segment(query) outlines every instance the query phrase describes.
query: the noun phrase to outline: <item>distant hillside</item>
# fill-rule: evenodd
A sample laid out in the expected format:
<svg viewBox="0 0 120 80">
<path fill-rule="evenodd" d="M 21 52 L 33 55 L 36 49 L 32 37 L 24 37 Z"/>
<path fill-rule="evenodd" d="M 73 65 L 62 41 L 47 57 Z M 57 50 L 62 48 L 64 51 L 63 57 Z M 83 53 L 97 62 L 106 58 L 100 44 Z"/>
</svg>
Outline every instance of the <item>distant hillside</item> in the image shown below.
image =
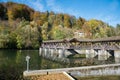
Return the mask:
<svg viewBox="0 0 120 80">
<path fill-rule="evenodd" d="M 23 4 L 13 3 L 14 2 L 10 2 L 6 3 L 0 3 L 0 19 L 3 20 L 16 20 L 18 18 L 22 19 L 23 18 L 26 20 L 32 20 L 31 17 L 31 16 L 34 12 L 34 10 L 27 6 Z"/>
<path fill-rule="evenodd" d="M 87 38 L 96 38 L 107 37 L 111 36 L 120 35 L 120 27 L 119 23 L 116 27 L 113 27 L 107 24 L 100 20 L 92 19 L 87 21 L 87 20 L 81 17 L 77 18 L 75 16 L 67 14 L 59 13 L 57 13 L 57 14 L 52 11 L 51 12 L 45 11 L 47 12 L 40 12 L 36 11 L 29 7 L 23 4 L 21 4 L 10 2 L 6 2 L 8 3 L 0 3 L 0 48 L 38 48 L 39 46 L 39 42 L 41 42 L 43 40 L 60 39 L 67 38 L 71 38 L 75 37 L 74 33 L 77 31 L 78 33 L 81 32 L 85 34 L 84 37 Z"/>
</svg>

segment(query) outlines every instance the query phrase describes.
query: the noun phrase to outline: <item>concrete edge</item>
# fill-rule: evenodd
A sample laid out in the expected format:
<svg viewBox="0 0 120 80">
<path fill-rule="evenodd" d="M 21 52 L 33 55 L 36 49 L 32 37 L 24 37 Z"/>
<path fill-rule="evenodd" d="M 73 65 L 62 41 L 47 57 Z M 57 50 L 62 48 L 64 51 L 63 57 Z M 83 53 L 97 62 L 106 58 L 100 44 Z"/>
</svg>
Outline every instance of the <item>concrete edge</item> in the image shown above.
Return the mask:
<svg viewBox="0 0 120 80">
<path fill-rule="evenodd" d="M 62 73 L 64 70 L 64 72 L 68 72 L 70 70 L 79 70 L 86 69 L 97 68 L 110 67 L 119 66 L 120 68 L 120 64 L 106 64 L 108 65 L 103 65 L 89 66 L 78 67 L 66 68 L 52 69 L 39 70 L 35 70 L 25 71 L 23 73 L 24 76 L 39 75 L 45 74 L 45 75 L 49 73 L 49 74 L 54 73 Z"/>
<path fill-rule="evenodd" d="M 63 71 L 63 74 L 69 78 L 71 80 L 76 80 L 74 78 L 70 76 L 67 72 Z"/>
</svg>

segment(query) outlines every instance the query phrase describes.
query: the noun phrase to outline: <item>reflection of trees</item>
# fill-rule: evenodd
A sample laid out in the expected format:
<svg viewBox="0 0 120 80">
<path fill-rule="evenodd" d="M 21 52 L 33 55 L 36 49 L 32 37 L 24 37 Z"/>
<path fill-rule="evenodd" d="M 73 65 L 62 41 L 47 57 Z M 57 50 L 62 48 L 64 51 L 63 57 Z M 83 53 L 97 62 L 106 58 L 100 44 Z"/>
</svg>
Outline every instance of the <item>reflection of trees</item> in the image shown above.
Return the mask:
<svg viewBox="0 0 120 80">
<path fill-rule="evenodd" d="M 40 65 L 39 65 L 41 60 L 40 59 L 38 52 L 38 50 L 28 50 L 25 52 L 29 53 L 30 58 L 31 56 L 30 61 L 30 69 L 34 70 L 39 69 L 40 69 Z"/>
<path fill-rule="evenodd" d="M 39 66 L 40 62 L 38 52 L 38 50 L 18 50 L 17 52 L 16 59 L 17 60 L 15 60 L 17 65 L 22 67 L 24 71 L 25 69 L 26 71 L 26 62 L 25 58 L 28 54 L 30 57 L 30 62 L 29 66 L 30 64 L 30 69 L 39 69 L 40 67 Z"/>
<path fill-rule="evenodd" d="M 15 52 L 17 51 L 13 50 L 15 51 L 11 50 L 5 50 L 7 51 L 4 50 L 2 51 L 0 51 L 0 80 L 18 80 L 20 73 L 21 72 L 17 66 L 15 62 L 15 55 L 16 53 Z"/>
<path fill-rule="evenodd" d="M 0 67 L 4 65 L 8 66 L 12 66 L 9 64 L 14 63 L 16 62 L 14 62 L 15 56 L 16 56 L 15 51 L 11 50 L 0 50 Z"/>
<path fill-rule="evenodd" d="M 22 66 L 25 61 L 25 60 L 24 56 L 25 58 L 24 53 L 23 55 L 21 50 L 18 50 L 16 54 L 16 60 L 15 60 L 17 64 L 20 64 L 18 65 L 22 64 Z"/>
<path fill-rule="evenodd" d="M 69 64 L 59 63 L 61 62 L 54 61 L 47 59 L 45 59 L 41 57 L 42 58 L 41 61 L 41 69 L 45 69 L 58 68 L 62 68 L 69 67 Z"/>
</svg>

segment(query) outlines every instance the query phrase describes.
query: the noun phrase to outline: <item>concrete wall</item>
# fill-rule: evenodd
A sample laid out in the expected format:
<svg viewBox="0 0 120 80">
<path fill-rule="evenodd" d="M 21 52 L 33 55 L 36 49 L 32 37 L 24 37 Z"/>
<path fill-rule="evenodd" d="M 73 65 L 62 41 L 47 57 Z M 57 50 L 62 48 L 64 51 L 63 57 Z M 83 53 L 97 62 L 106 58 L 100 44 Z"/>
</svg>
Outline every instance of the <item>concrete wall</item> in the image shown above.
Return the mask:
<svg viewBox="0 0 120 80">
<path fill-rule="evenodd" d="M 24 76 L 35 75 L 43 74 L 52 73 L 57 73 L 55 72 L 59 73 L 64 71 L 69 73 L 74 76 L 89 76 L 104 75 L 120 75 L 120 64 L 108 64 L 110 65 L 105 65 L 91 66 L 80 67 L 68 68 L 54 69 L 39 70 L 28 71 L 24 71 L 23 74 Z"/>
</svg>

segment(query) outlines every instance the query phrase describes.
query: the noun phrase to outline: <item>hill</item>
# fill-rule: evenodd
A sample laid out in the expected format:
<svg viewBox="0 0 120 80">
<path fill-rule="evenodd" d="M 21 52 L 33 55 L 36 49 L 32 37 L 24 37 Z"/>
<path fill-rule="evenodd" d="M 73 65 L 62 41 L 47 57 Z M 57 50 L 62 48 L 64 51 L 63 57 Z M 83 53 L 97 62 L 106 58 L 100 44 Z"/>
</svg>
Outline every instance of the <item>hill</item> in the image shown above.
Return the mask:
<svg viewBox="0 0 120 80">
<path fill-rule="evenodd" d="M 107 37 L 111 36 L 120 35 L 119 29 L 120 31 L 120 27 L 119 23 L 116 27 L 113 27 L 100 20 L 93 19 L 89 20 L 87 20 L 81 17 L 77 18 L 74 16 L 68 14 L 58 13 L 54 13 L 53 11 L 49 12 L 48 11 L 44 12 L 40 12 L 36 11 L 29 7 L 27 5 L 10 2 L 6 2 L 8 3 L 0 3 L 0 48 L 20 48 L 18 49 L 27 48 L 38 48 L 39 46 L 39 42 L 40 44 L 42 40 L 58 39 L 69 38 L 75 37 L 74 33 L 76 32 L 81 33 L 81 32 L 85 34 L 84 37 L 87 38 L 96 38 Z"/>
</svg>

